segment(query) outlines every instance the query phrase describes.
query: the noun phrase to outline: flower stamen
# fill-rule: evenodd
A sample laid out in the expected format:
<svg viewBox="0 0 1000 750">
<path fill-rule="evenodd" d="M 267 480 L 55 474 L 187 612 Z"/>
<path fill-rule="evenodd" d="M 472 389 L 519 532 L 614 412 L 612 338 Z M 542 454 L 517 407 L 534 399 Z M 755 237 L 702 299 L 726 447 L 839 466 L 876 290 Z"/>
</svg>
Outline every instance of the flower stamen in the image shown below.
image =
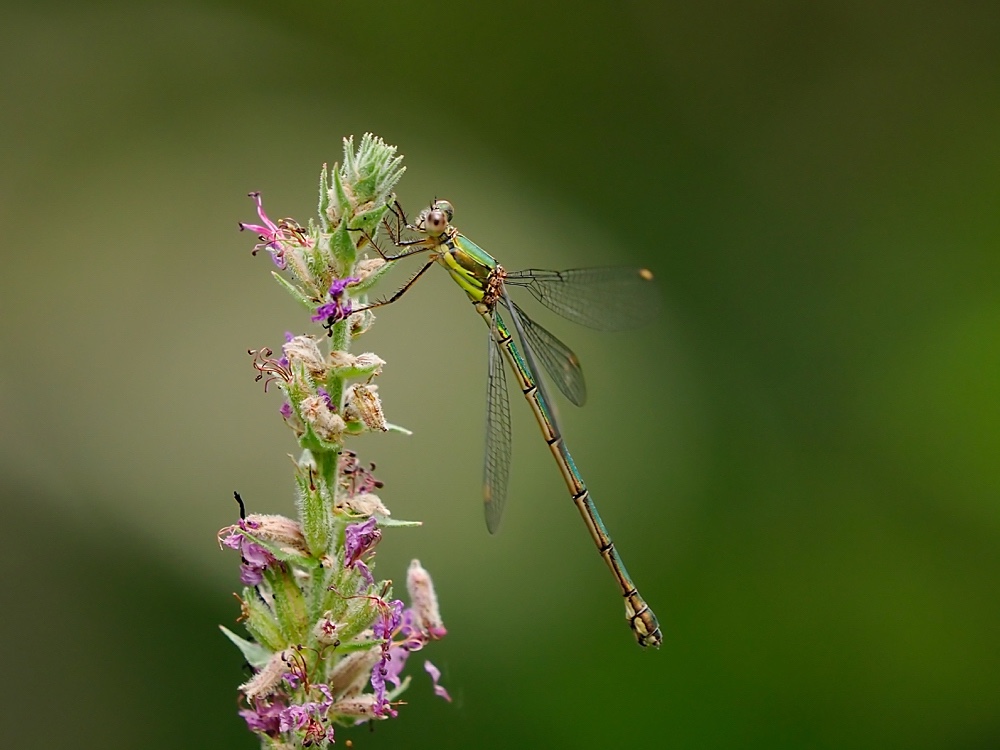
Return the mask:
<svg viewBox="0 0 1000 750">
<path fill-rule="evenodd" d="M 292 379 L 292 374 L 288 360 L 285 356 L 277 359 L 273 358 L 273 351 L 266 346 L 259 350 L 248 350 L 248 354 L 253 357 L 253 367 L 259 372 L 254 381 L 258 382 L 265 377 L 264 388 L 266 393 L 270 383 L 280 378 L 289 383 Z"/>
</svg>

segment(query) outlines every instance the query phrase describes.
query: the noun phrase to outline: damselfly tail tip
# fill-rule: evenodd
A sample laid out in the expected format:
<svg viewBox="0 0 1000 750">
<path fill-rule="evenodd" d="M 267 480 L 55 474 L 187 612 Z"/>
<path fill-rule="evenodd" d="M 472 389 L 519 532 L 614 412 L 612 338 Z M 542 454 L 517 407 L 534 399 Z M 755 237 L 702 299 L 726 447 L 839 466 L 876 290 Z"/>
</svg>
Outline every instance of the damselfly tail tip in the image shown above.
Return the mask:
<svg viewBox="0 0 1000 750">
<path fill-rule="evenodd" d="M 636 633 L 637 640 L 640 646 L 644 648 L 649 647 L 659 648 L 662 643 L 662 634 L 659 628 L 656 628 L 653 632 L 644 635 Z"/>
<path fill-rule="evenodd" d="M 626 598 L 626 617 L 639 645 L 645 648 L 651 646 L 657 648 L 662 644 L 662 635 L 657 618 L 637 593 L 633 593 L 631 597 Z"/>
</svg>

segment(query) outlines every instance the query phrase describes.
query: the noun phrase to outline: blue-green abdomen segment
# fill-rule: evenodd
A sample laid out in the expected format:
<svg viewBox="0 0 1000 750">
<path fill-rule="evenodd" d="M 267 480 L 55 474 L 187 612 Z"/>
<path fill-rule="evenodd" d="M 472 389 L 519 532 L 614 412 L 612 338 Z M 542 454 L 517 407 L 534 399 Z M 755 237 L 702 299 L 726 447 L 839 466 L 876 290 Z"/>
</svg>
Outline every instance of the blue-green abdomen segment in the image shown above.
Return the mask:
<svg viewBox="0 0 1000 750">
<path fill-rule="evenodd" d="M 558 465 L 575 504 L 589 531 L 594 542 L 620 587 L 625 601 L 626 618 L 640 646 L 659 646 L 663 639 L 656 617 L 637 590 L 601 519 L 596 507 L 565 443 L 555 420 L 529 366 L 522 356 L 502 320 L 483 305 L 476 305 L 508 360 L 523 392 L 535 415 L 543 435 Z"/>
</svg>

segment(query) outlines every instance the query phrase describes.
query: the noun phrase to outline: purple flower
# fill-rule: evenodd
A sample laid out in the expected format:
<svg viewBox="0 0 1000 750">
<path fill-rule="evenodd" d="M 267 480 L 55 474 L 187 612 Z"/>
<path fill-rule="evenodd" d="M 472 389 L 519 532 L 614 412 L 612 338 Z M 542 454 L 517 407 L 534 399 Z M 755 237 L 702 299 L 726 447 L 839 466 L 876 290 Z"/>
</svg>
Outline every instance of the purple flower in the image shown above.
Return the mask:
<svg viewBox="0 0 1000 750">
<path fill-rule="evenodd" d="M 326 389 L 322 387 L 318 387 L 317 392 L 324 400 L 328 408 L 332 411 L 336 411 L 333 400 L 329 393 Z"/>
<path fill-rule="evenodd" d="M 402 613 L 400 624 L 397 629 L 396 634 L 400 636 L 404 639 L 401 645 L 408 647 L 412 645 L 412 650 L 419 650 L 423 645 L 424 640 L 420 629 L 416 621 L 417 619 L 415 611 L 411 608 L 405 608 Z"/>
<path fill-rule="evenodd" d="M 276 560 L 266 549 L 255 543 L 244 539 L 241 549 L 242 562 L 241 567 L 241 581 L 246 585 L 256 586 L 263 582 L 263 571 Z"/>
<path fill-rule="evenodd" d="M 311 319 L 314 322 L 325 321 L 328 326 L 345 319 L 352 313 L 352 304 L 350 298 L 345 296 L 346 287 L 352 283 L 357 283 L 360 279 L 353 277 L 348 277 L 341 279 L 334 279 L 329 288 L 330 301 L 318 307 Z"/>
<path fill-rule="evenodd" d="M 401 674 L 410 653 L 421 650 L 432 638 L 422 626 L 419 613 L 411 608 L 405 608 L 401 600 L 387 601 L 377 598 L 378 614 L 372 630 L 375 637 L 383 640 L 380 657 L 372 668 L 370 681 L 373 691 L 374 705 L 372 711 L 377 717 L 397 716 L 388 699 L 386 684 L 390 683 L 398 688 L 402 685 Z M 429 662 L 425 662 L 425 668 L 434 680 L 434 690 L 436 694 L 450 701 L 450 697 L 445 689 L 437 683 L 441 673 Z"/>
<path fill-rule="evenodd" d="M 261 249 L 266 249 L 270 251 L 274 261 L 279 269 L 286 268 L 287 262 L 283 243 L 290 239 L 290 233 L 287 226 L 276 224 L 268 218 L 263 209 L 261 194 L 255 191 L 248 195 L 256 200 L 258 214 L 263 225 L 252 224 L 240 222 L 239 226 L 240 230 L 249 230 L 257 233 L 261 241 L 253 250 L 254 256 Z"/>
<path fill-rule="evenodd" d="M 399 685 L 399 673 L 406 659 L 401 647 L 396 653 L 399 663 L 390 670 L 390 663 L 393 658 L 393 651 L 391 639 L 403 622 L 403 601 L 396 600 L 386 603 L 380 599 L 379 615 L 372 628 L 374 637 L 384 639 L 381 656 L 372 669 L 371 681 L 376 701 L 373 711 L 378 716 L 396 716 L 397 712 L 389 704 L 386 694 L 386 679 L 390 679 L 394 684 Z"/>
<path fill-rule="evenodd" d="M 398 688 L 401 684 L 401 680 L 400 676 L 410 652 L 406 646 L 393 644 L 388 652 L 384 678 Z"/>
<path fill-rule="evenodd" d="M 345 530 L 345 567 L 350 567 L 359 562 L 361 557 L 373 549 L 381 539 L 381 532 L 377 527 L 376 519 L 372 516 L 367 521 L 348 525 Z"/>
<path fill-rule="evenodd" d="M 322 683 L 317 683 L 311 687 L 319 690 L 324 696 L 323 701 L 310 701 L 297 705 L 292 705 L 281 711 L 279 727 L 281 732 L 298 731 L 303 731 L 303 746 L 309 746 L 323 742 L 334 742 L 334 728 L 325 726 L 325 719 L 328 711 L 333 702 L 333 696 L 328 686 Z"/>
<path fill-rule="evenodd" d="M 398 673 L 402 666 L 394 670 L 391 678 L 389 665 L 391 657 L 390 649 L 383 647 L 381 658 L 373 667 L 370 682 L 373 688 L 375 703 L 373 707 L 373 713 L 377 716 L 387 716 L 396 717 L 399 713 L 393 709 L 387 698 L 386 683 L 387 678 L 392 680 L 398 686 L 399 682 Z"/>
<path fill-rule="evenodd" d="M 399 600 L 394 600 L 386 604 L 383 602 L 377 619 L 372 629 L 376 638 L 385 639 L 390 639 L 402 622 L 403 602 Z"/>
<path fill-rule="evenodd" d="M 223 545 L 240 551 L 242 564 L 240 579 L 245 585 L 252 586 L 259 585 L 263 580 L 263 571 L 276 561 L 275 557 L 263 547 L 245 535 L 245 532 L 252 533 L 260 528 L 260 523 L 250 519 L 241 519 L 238 524 L 224 529 L 219 533 L 228 532 L 226 536 L 220 540 Z"/>
<path fill-rule="evenodd" d="M 354 452 L 345 450 L 341 454 L 339 465 L 339 471 L 344 478 L 350 482 L 349 494 L 353 496 L 372 492 L 383 487 L 383 483 L 372 474 L 376 464 L 370 463 L 370 469 L 365 469 Z"/>
<path fill-rule="evenodd" d="M 349 277 L 341 279 L 334 279 L 331 284 L 329 291 L 331 298 L 336 298 L 343 294 L 346 288 L 349 284 L 358 282 L 361 279 L 353 277 Z"/>
<path fill-rule="evenodd" d="M 440 670 L 432 663 L 428 660 L 425 660 L 424 664 L 424 668 L 432 678 L 434 685 L 434 690 L 435 694 L 449 702 L 452 700 L 449 694 L 445 688 L 438 683 L 441 675 Z"/>
<path fill-rule="evenodd" d="M 282 677 L 291 689 L 294 690 L 298 688 L 302 681 L 302 677 L 297 670 L 294 670 L 284 673 Z"/>
<path fill-rule="evenodd" d="M 388 658 L 387 654 L 383 652 L 383 657 L 377 662 L 372 671 L 371 682 L 376 700 L 373 709 L 373 713 L 377 716 L 383 716 L 387 715 L 394 717 L 398 714 L 391 706 L 387 698 L 385 684 L 387 672 L 386 662 Z"/>
<path fill-rule="evenodd" d="M 374 578 L 368 566 L 362 560 L 358 560 L 353 563 L 354 570 L 360 574 L 366 586 L 374 585 Z"/>
<path fill-rule="evenodd" d="M 248 727 L 251 731 L 261 733 L 271 737 L 277 737 L 280 731 L 281 717 L 286 707 L 277 699 L 269 703 L 255 700 L 253 707 L 245 709 L 239 711 L 239 715 L 246 721 Z"/>
<path fill-rule="evenodd" d="M 361 558 L 375 547 L 381 539 L 381 532 L 377 527 L 375 518 L 370 517 L 366 522 L 347 525 L 345 532 L 345 553 L 344 568 L 352 568 L 360 574 L 366 585 L 374 585 L 374 579 L 369 568 Z"/>
<path fill-rule="evenodd" d="M 291 705 L 282 712 L 280 720 L 280 725 L 281 731 L 287 732 L 287 731 L 300 729 L 306 725 L 310 719 L 310 708 L 306 705 Z"/>
</svg>

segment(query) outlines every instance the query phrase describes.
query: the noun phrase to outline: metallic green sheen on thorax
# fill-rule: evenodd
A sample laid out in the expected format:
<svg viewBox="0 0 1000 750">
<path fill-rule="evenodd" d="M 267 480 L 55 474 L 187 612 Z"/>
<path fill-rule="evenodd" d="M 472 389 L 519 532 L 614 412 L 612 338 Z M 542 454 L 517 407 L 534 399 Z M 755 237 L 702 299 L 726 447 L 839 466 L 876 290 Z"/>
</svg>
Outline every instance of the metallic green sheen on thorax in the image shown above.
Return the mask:
<svg viewBox="0 0 1000 750">
<path fill-rule="evenodd" d="M 482 299 L 487 279 L 497 266 L 497 261 L 485 251 L 463 235 L 457 232 L 439 245 L 437 261 L 447 268 L 453 279 L 463 288 L 474 302 Z"/>
</svg>

